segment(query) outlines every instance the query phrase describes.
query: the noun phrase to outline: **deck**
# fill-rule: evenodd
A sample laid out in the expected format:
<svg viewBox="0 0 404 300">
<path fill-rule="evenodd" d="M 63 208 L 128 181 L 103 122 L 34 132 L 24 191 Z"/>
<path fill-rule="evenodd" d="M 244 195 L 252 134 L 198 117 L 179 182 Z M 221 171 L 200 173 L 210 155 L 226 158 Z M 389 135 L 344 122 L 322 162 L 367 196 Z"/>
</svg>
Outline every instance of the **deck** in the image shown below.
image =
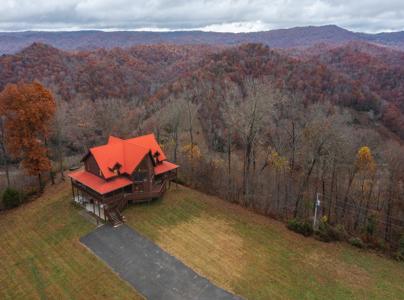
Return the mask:
<svg viewBox="0 0 404 300">
<path fill-rule="evenodd" d="M 125 193 L 123 188 L 109 195 L 102 195 L 92 190 L 86 186 L 76 181 L 72 180 L 72 187 L 73 201 L 79 204 L 95 216 L 104 221 L 109 221 L 114 225 L 119 225 L 125 222 L 125 218 L 121 215 L 121 211 L 127 206 L 129 202 L 135 203 L 149 201 L 155 198 L 161 197 L 167 189 L 170 182 L 171 176 L 158 183 L 155 183 L 152 187 L 147 189 L 130 193 Z M 147 187 L 145 182 L 143 187 Z"/>
</svg>

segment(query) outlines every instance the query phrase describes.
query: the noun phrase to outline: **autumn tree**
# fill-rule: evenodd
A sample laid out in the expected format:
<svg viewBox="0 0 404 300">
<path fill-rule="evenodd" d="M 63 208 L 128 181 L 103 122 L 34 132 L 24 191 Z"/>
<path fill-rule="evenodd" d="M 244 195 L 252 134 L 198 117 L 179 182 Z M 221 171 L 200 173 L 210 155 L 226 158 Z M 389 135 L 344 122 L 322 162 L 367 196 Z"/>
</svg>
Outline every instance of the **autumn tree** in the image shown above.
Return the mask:
<svg viewBox="0 0 404 300">
<path fill-rule="evenodd" d="M 347 208 L 348 203 L 348 199 L 354 180 L 357 175 L 359 171 L 370 171 L 374 170 L 375 166 L 375 164 L 371 152 L 370 148 L 366 146 L 362 146 L 358 151 L 356 156 L 356 160 L 353 167 L 352 171 L 350 173 L 347 186 L 343 200 L 342 217 L 342 219 L 345 215 Z"/>
<path fill-rule="evenodd" d="M 22 165 L 29 175 L 38 176 L 39 186 L 43 190 L 43 184 L 41 176 L 43 172 L 51 170 L 51 163 L 48 157 L 48 151 L 46 146 L 46 142 L 50 131 L 49 125 L 55 112 L 55 101 L 51 93 L 38 82 L 34 82 L 29 84 L 24 83 L 12 84 L 8 84 L 4 90 L 0 95 L 0 112 L 5 121 L 4 128 L 6 145 L 11 154 L 16 158 L 21 159 Z"/>
</svg>

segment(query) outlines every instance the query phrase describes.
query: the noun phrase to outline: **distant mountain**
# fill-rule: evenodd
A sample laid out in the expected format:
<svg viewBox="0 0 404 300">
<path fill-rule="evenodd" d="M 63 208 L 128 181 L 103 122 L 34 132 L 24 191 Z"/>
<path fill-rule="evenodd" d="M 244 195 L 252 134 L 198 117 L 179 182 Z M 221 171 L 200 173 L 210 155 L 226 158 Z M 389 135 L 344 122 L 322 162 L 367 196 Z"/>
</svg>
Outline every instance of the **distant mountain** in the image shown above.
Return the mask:
<svg viewBox="0 0 404 300">
<path fill-rule="evenodd" d="M 170 43 L 182 45 L 187 44 L 233 45 L 244 43 L 262 43 L 274 48 L 309 47 L 321 43 L 333 44 L 338 45 L 354 41 L 365 41 L 398 48 L 404 49 L 404 32 L 369 34 L 352 32 L 334 25 L 313 26 L 248 33 L 225 33 L 194 31 L 160 32 L 132 32 L 124 31 L 114 32 L 92 31 L 52 32 L 0 32 L 0 54 L 10 54 L 15 53 L 35 42 L 42 42 L 64 50 L 88 50 L 98 48 L 128 47 L 141 44 L 151 44 Z"/>
</svg>

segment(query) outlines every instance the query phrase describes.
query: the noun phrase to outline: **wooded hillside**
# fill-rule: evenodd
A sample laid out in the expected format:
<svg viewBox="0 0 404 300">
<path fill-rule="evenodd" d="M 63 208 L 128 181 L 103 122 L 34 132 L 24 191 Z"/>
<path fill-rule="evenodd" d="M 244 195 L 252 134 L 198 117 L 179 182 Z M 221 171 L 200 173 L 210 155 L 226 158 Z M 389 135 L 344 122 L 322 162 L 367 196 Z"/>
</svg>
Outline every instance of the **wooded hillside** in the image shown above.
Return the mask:
<svg viewBox="0 0 404 300">
<path fill-rule="evenodd" d="M 235 47 L 159 45 L 139 46 L 123 49 L 65 52 L 43 44 L 35 44 L 14 55 L 0 57 L 0 87 L 4 88 L 7 83 L 38 80 L 54 93 L 57 107 L 53 125 L 54 130 L 49 142 L 49 158 L 55 162 L 66 156 L 81 155 L 91 146 L 105 143 L 107 136 L 111 134 L 124 138 L 153 131 L 171 159 L 181 165 L 181 180 L 189 185 L 280 219 L 312 220 L 315 195 L 321 194 L 323 223 L 349 235 L 361 238 L 372 247 L 397 250 L 404 219 L 403 87 L 402 52 L 363 43 L 355 43 L 339 47 L 319 45 L 314 52 L 299 49 L 278 51 L 261 44 L 247 44 Z"/>
</svg>

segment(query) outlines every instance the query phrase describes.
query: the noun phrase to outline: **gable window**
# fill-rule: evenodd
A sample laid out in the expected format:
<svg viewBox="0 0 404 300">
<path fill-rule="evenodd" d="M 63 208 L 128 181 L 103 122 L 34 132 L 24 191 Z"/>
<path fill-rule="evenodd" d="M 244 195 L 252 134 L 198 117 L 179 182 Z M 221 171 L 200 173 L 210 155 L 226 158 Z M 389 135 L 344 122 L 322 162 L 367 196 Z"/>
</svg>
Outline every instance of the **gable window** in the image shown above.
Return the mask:
<svg viewBox="0 0 404 300">
<path fill-rule="evenodd" d="M 143 170 L 139 168 L 134 174 L 133 172 L 133 179 L 136 181 L 144 181 L 147 177 L 147 170 Z"/>
</svg>

